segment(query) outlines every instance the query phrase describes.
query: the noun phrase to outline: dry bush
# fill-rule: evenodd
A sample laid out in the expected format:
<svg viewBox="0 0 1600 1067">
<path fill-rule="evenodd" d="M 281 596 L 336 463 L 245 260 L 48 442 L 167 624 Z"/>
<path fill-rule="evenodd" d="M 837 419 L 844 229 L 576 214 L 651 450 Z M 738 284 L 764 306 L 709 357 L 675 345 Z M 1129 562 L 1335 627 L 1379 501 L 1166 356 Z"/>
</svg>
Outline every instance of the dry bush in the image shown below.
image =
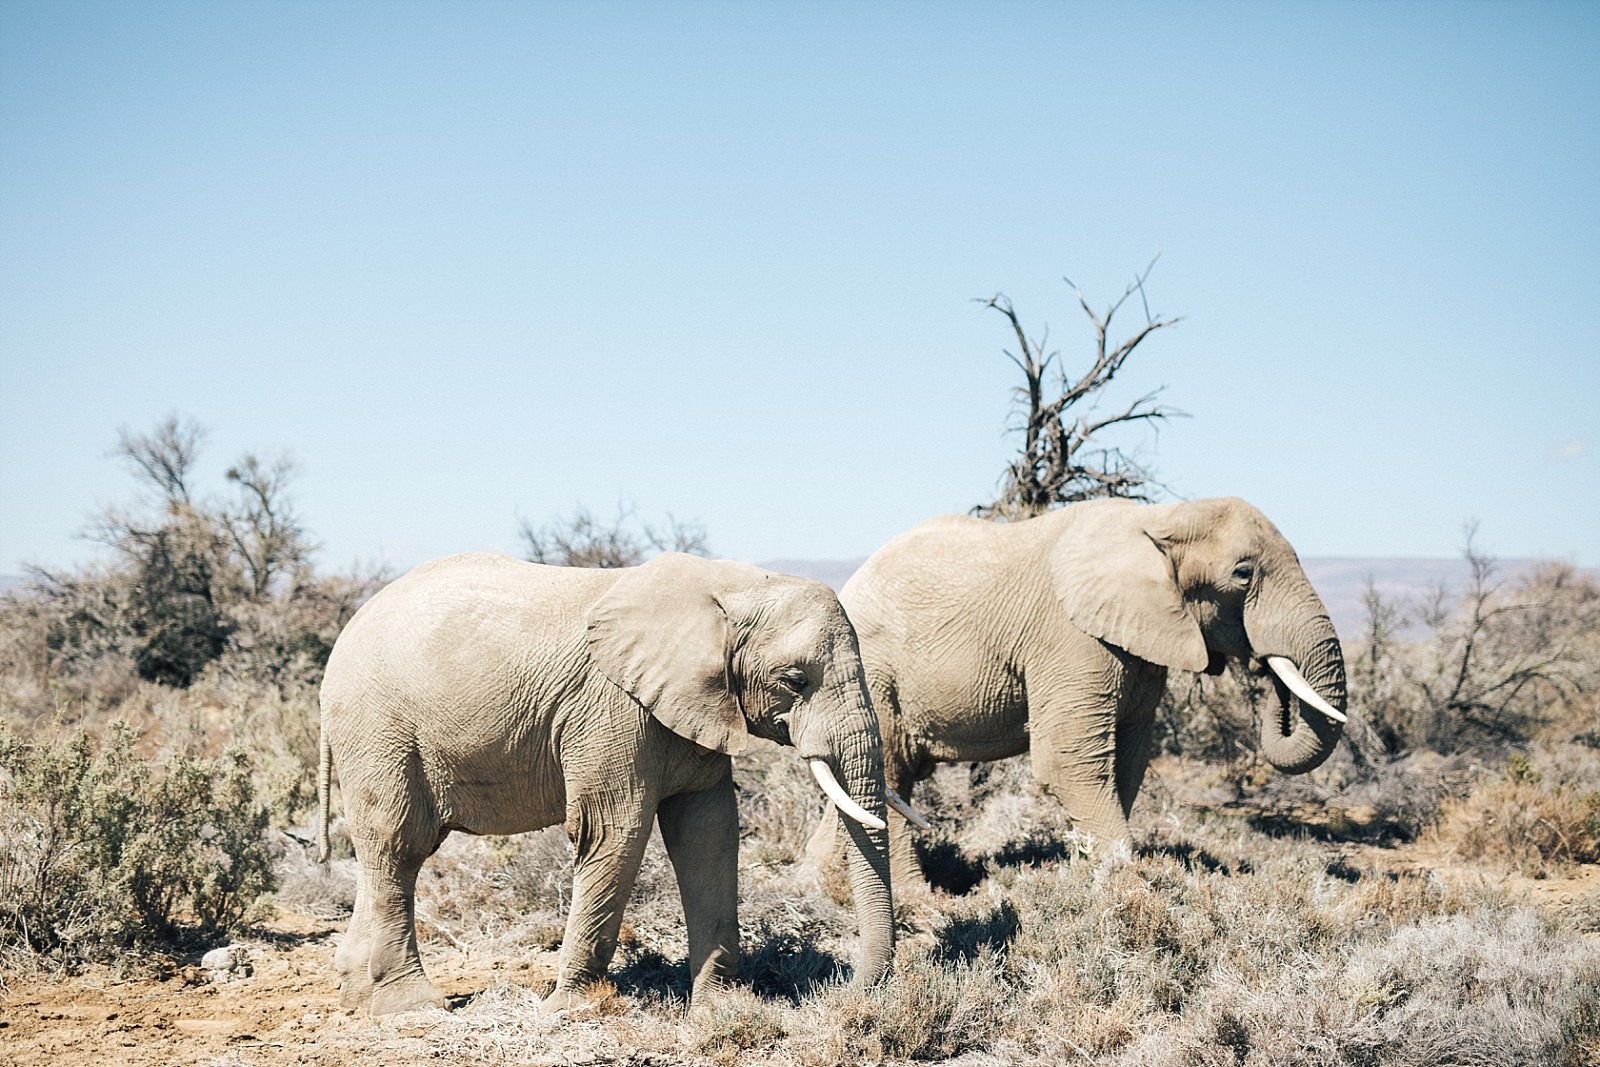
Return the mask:
<svg viewBox="0 0 1600 1067">
<path fill-rule="evenodd" d="M 690 1050 L 706 1057 L 717 1065 L 730 1065 L 746 1061 L 752 1052 L 773 1047 L 787 1035 L 785 1013 L 775 1004 L 745 989 L 735 987 L 705 1007 L 698 1006 L 688 1022 L 684 1039 Z"/>
<path fill-rule="evenodd" d="M 481 837 L 453 833 L 422 869 L 417 882 L 416 917 L 419 938 L 443 940 L 458 948 L 469 945 L 511 957 L 559 945 L 571 894 L 572 852 L 560 827 L 509 837 Z"/>
<path fill-rule="evenodd" d="M 345 919 L 353 909 L 356 875 L 354 858 L 335 859 L 326 864 L 316 861 L 312 844 L 279 836 L 273 843 L 273 867 L 277 888 L 273 901 L 278 907 L 300 914 L 326 920 Z"/>
<path fill-rule="evenodd" d="M 116 722 L 98 747 L 81 728 L 62 737 L 36 736 L 26 742 L 0 729 L 0 962 L 28 960 L 66 966 L 190 940 L 212 938 L 261 918 L 263 896 L 273 888 L 272 868 L 263 837 L 268 814 L 255 800 L 246 756 L 236 751 L 216 760 L 176 753 L 154 762 L 137 753 L 134 731 Z"/>
<path fill-rule="evenodd" d="M 1469 795 L 1446 802 L 1432 838 L 1465 859 L 1498 863 L 1535 877 L 1572 864 L 1600 862 L 1600 751 L 1571 744 L 1535 746 L 1528 754 L 1512 754 L 1503 772 L 1485 776 Z"/>
<path fill-rule="evenodd" d="M 966 893 L 993 869 L 1055 860 L 1084 851 L 1090 843 L 1079 838 L 1061 805 L 1034 779 L 1029 756 L 984 763 L 940 765 L 929 779 L 918 785 L 912 803 L 933 823 L 933 830 L 917 834 L 916 845 L 920 862 L 931 884 L 944 891 L 957 894 Z"/>
<path fill-rule="evenodd" d="M 1370 589 L 1368 595 L 1369 626 L 1360 640 L 1347 645 L 1352 705 L 1367 719 L 1386 752 L 1393 754 L 1417 751 L 1492 753 L 1508 743 L 1526 742 L 1552 726 L 1565 728 L 1568 734 L 1597 726 L 1596 692 L 1600 692 L 1600 579 L 1561 561 L 1540 563 L 1502 580 L 1496 562 L 1473 547 L 1470 530 L 1464 555 L 1472 576 L 1458 592 L 1441 588 L 1421 604 L 1387 604 Z M 1408 622 L 1424 634 L 1416 641 L 1399 640 L 1399 627 Z"/>
<path fill-rule="evenodd" d="M 1154 747 L 1160 753 L 1244 768 L 1254 763 L 1258 734 L 1254 716 L 1266 691 L 1263 682 L 1230 663 L 1230 669 L 1216 676 L 1186 672 L 1170 672 L 1167 688 L 1156 711 Z"/>
<path fill-rule="evenodd" d="M 794 750 L 754 737 L 747 752 L 735 762 L 735 779 L 741 828 L 741 865 L 745 867 L 792 864 L 803 857 L 810 836 L 825 809 L 825 802 L 804 762 L 796 757 Z"/>
<path fill-rule="evenodd" d="M 578 507 L 570 517 L 561 517 L 537 526 L 525 518 L 518 524 L 527 560 L 541 564 L 593 568 L 615 568 L 637 566 L 657 552 L 672 551 L 704 556 L 708 554 L 707 531 L 702 524 L 692 521 L 680 521 L 669 513 L 664 525 L 658 527 L 639 519 L 632 508 L 619 505 L 615 517 L 609 521 L 600 519 L 585 507 Z"/>
</svg>

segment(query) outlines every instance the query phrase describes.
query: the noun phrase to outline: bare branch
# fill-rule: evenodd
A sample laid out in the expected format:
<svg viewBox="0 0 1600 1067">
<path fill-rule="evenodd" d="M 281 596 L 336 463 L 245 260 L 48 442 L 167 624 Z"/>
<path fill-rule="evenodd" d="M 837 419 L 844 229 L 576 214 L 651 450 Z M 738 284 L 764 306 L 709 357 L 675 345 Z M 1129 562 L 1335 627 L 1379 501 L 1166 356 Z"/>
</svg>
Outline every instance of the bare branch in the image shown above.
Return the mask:
<svg viewBox="0 0 1600 1067">
<path fill-rule="evenodd" d="M 525 558 L 533 562 L 556 566 L 614 568 L 640 565 L 656 551 L 676 551 L 699 555 L 708 555 L 707 533 L 703 525 L 693 521 L 680 521 L 669 513 L 664 526 L 659 528 L 638 519 L 632 507 L 619 504 L 615 518 L 608 521 L 599 519 L 585 507 L 578 507 L 570 517 L 560 517 L 538 527 L 525 518 L 519 521 L 519 532 L 525 546 Z"/>
<path fill-rule="evenodd" d="M 1003 293 L 978 302 L 1005 315 L 1022 354 L 1003 352 L 1023 373 L 1025 384 L 1017 388 L 1016 429 L 1024 434 L 1020 456 L 1007 467 L 995 502 L 975 508 L 974 513 L 995 518 L 1027 517 L 1069 501 L 1105 496 L 1123 496 L 1144 499 L 1157 484 L 1147 470 L 1116 448 L 1099 448 L 1093 436 L 1115 426 L 1141 422 L 1153 424 L 1185 413 L 1155 404 L 1159 389 L 1141 397 L 1119 413 L 1097 418 L 1087 415 L 1068 417 L 1074 406 L 1098 396 L 1111 383 L 1136 348 L 1153 333 L 1182 320 L 1151 317 L 1143 287 L 1155 263 L 1154 259 L 1102 316 L 1096 313 L 1079 287 L 1066 278 L 1094 332 L 1094 360 L 1085 372 L 1073 380 L 1059 370 L 1058 352 L 1046 352 L 1047 330 L 1037 341 L 1031 341 L 1010 300 Z M 1146 312 L 1146 324 L 1113 348 L 1108 349 L 1107 330 L 1116 313 L 1136 291 Z M 1044 377 L 1054 361 L 1060 378 L 1056 396 L 1046 400 Z"/>
<path fill-rule="evenodd" d="M 206 429 L 191 418 L 169 413 L 151 434 L 137 433 L 125 427 L 119 429 L 117 445 L 113 451 L 129 462 L 160 494 L 169 507 L 190 504 L 189 479 L 206 435 Z"/>
</svg>

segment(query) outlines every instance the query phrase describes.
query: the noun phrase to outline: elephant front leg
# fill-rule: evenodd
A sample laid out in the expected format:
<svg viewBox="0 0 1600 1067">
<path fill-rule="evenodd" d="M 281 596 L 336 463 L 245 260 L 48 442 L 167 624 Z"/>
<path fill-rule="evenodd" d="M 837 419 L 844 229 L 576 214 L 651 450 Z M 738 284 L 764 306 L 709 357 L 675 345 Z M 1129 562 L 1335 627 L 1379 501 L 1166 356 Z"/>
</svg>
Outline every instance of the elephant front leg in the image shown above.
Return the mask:
<svg viewBox="0 0 1600 1067">
<path fill-rule="evenodd" d="M 573 895 L 559 959 L 557 984 L 541 1008 L 548 1013 L 582 1005 L 586 988 L 603 978 L 615 952 L 624 908 L 633 890 L 648 837 L 649 817 L 640 804 L 629 804 L 622 807 L 593 800 L 579 799 L 569 806 L 567 829 L 575 849 Z"/>
<path fill-rule="evenodd" d="M 700 1003 L 736 976 L 739 962 L 739 931 L 737 915 L 737 871 L 739 830 L 735 795 L 731 771 L 715 785 L 703 791 L 681 794 L 662 800 L 656 814 L 664 842 L 676 874 L 687 927 L 692 984 L 691 1003 Z"/>
<path fill-rule="evenodd" d="M 1116 769 L 1117 734 L 1115 700 L 1070 708 L 1035 706 L 1030 713 L 1030 751 L 1035 776 L 1061 802 L 1077 830 L 1088 835 L 1097 854 L 1109 849 L 1126 849 L 1128 833 L 1126 817 L 1118 787 Z"/>
</svg>

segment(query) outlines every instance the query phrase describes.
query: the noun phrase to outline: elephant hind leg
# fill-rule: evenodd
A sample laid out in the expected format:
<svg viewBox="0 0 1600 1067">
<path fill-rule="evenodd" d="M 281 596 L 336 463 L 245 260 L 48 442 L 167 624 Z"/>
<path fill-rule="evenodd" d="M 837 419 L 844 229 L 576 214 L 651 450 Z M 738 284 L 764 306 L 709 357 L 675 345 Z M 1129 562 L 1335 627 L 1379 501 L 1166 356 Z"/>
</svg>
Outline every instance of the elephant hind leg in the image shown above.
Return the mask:
<svg viewBox="0 0 1600 1067">
<path fill-rule="evenodd" d="M 373 1016 L 444 1005 L 445 998 L 426 976 L 419 954 L 415 928 L 415 885 L 422 864 L 442 840 L 441 833 L 429 849 L 406 848 L 402 841 L 385 841 L 370 850 L 370 856 L 360 856 L 367 889 L 368 919 L 365 929 L 367 945 L 367 976 L 370 982 L 370 1008 Z"/>
<path fill-rule="evenodd" d="M 369 1009 L 372 995 L 372 982 L 369 969 L 371 950 L 371 904 L 372 894 L 365 866 L 358 863 L 356 874 L 356 888 L 353 912 L 345 933 L 335 953 L 335 967 L 340 979 L 340 1001 L 343 1008 L 357 1011 Z"/>
</svg>

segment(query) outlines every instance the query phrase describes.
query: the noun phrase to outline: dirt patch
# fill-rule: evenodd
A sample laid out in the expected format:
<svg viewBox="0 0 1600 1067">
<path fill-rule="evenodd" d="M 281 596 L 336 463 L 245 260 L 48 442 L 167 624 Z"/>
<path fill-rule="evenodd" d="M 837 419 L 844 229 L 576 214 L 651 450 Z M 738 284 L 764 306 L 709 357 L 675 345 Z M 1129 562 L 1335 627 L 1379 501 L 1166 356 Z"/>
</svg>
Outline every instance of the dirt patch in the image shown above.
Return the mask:
<svg viewBox="0 0 1600 1067">
<path fill-rule="evenodd" d="M 199 966 L 188 966 L 166 980 L 115 977 L 108 969 L 96 968 L 70 978 L 14 976 L 0 990 L 0 1064 L 19 1067 L 96 1064 L 135 1067 L 228 1064 L 402 1064 L 438 1061 L 418 1038 L 429 1029 L 429 1020 L 405 1016 L 378 1022 L 340 1008 L 332 956 L 341 924 L 281 913 L 257 938 L 240 942 L 248 950 L 251 975 L 214 983 Z M 438 986 L 454 1003 L 462 1003 L 496 984 L 543 990 L 555 979 L 555 953 L 536 953 L 529 959 L 502 961 L 435 945 L 424 948 L 425 965 Z"/>
</svg>

